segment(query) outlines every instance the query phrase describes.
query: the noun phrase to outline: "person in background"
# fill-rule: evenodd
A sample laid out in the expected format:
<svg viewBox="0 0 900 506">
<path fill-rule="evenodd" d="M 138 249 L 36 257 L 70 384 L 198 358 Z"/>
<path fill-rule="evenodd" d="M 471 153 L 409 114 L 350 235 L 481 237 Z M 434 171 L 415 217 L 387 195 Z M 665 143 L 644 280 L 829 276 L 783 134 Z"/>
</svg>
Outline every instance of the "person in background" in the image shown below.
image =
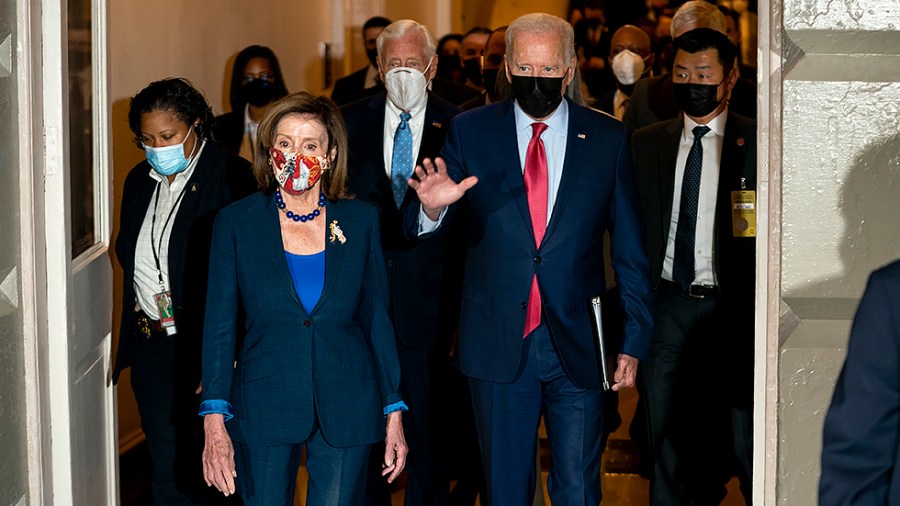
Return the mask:
<svg viewBox="0 0 900 506">
<path fill-rule="evenodd" d="M 740 58 L 742 45 L 742 34 L 740 30 L 740 14 L 736 11 L 724 6 L 720 5 L 719 9 L 725 17 L 726 23 L 726 34 L 729 38 L 738 48 L 738 67 L 741 78 L 751 83 L 755 83 L 757 79 L 756 69 L 742 62 Z"/>
<path fill-rule="evenodd" d="M 367 20 L 363 26 L 362 34 L 365 51 L 369 64 L 365 67 L 337 80 L 331 94 L 332 100 L 339 105 L 344 105 L 378 93 L 384 90 L 383 84 L 379 79 L 376 60 L 376 40 L 385 27 L 392 23 L 388 18 L 376 16 Z"/>
<path fill-rule="evenodd" d="M 506 49 L 505 36 L 507 26 L 502 26 L 493 31 L 489 37 L 484 52 L 481 71 L 484 90 L 482 94 L 475 98 L 462 104 L 460 108 L 465 111 L 504 99 L 509 95 L 509 84 L 505 76 L 501 74 Z"/>
<path fill-rule="evenodd" d="M 465 79 L 462 66 L 461 54 L 462 35 L 457 33 L 453 33 L 442 36 L 437 45 L 438 65 L 438 71 L 436 78 L 448 80 L 460 83 L 464 83 Z"/>
<path fill-rule="evenodd" d="M 454 255 L 452 233 L 431 241 L 410 241 L 405 238 L 400 210 L 406 202 L 415 199 L 415 192 L 408 188 L 407 182 L 417 162 L 440 153 L 452 118 L 459 112 L 458 108 L 428 91 L 427 83 L 435 77 L 437 60 L 434 42 L 426 27 L 413 20 L 400 20 L 385 28 L 378 40 L 378 65 L 387 90 L 371 98 L 343 107 L 343 114 L 348 127 L 350 147 L 348 187 L 357 198 L 378 206 L 381 215 L 383 253 L 387 264 L 391 317 L 397 339 L 402 375 L 402 393 L 411 410 L 404 418 L 405 432 L 410 449 L 404 503 L 411 505 L 446 504 L 448 492 L 446 404 L 445 395 L 448 354 L 452 333 L 458 316 L 459 292 L 458 254 Z M 373 486 L 370 495 L 383 503 L 385 494 Z"/>
<path fill-rule="evenodd" d="M 482 58 L 489 38 L 492 32 L 490 29 L 483 27 L 473 27 L 463 36 L 460 55 L 465 79 L 465 84 L 474 88 L 480 91 L 484 91 L 484 83 L 482 77 Z"/>
<path fill-rule="evenodd" d="M 735 63 L 736 48 L 721 31 L 698 27 L 674 39 L 676 51 L 672 77 L 675 100 L 683 113 L 676 118 L 635 130 L 632 141 L 651 277 L 656 291 L 651 356 L 639 372 L 640 409 L 645 416 L 652 466 L 650 496 L 652 505 L 693 504 L 718 504 L 725 498 L 727 482 L 736 475 L 746 502 L 751 503 L 752 407 L 756 229 L 756 122 L 731 111 L 728 96 L 739 78 Z"/>
<path fill-rule="evenodd" d="M 548 486 L 552 504 L 599 504 L 601 499 L 600 466 L 604 395 L 587 301 L 606 290 L 602 232 L 611 230 L 612 258 L 625 314 L 625 334 L 611 386 L 616 391 L 633 386 L 639 360 L 646 358 L 650 347 L 652 294 L 641 228 L 634 172 L 623 125 L 613 118 L 578 105 L 563 96 L 574 81 L 577 62 L 571 25 L 556 16 L 536 12 L 519 17 L 507 29 L 506 75 L 512 86 L 512 98 L 455 117 L 440 158 L 424 161 L 409 181 L 419 197 L 405 208 L 406 234 L 426 240 L 456 219 L 466 250 L 458 341 L 459 368 L 469 379 L 486 476 L 486 500 L 493 505 L 524 505 L 532 503 L 537 476 L 535 466 L 537 431 L 542 413 L 548 431 L 552 461 Z"/>
<path fill-rule="evenodd" d="M 223 210 L 215 221 L 210 254 L 209 302 L 204 325 L 202 402 L 200 406 L 206 437 L 202 460 L 206 482 L 228 496 L 239 491 L 245 505 L 292 505 L 302 447 L 306 448 L 307 504 L 358 506 L 365 498 L 366 468 L 371 444 L 385 439 L 381 473 L 391 482 L 403 471 L 407 452 L 400 412 L 406 407 L 399 393 L 400 372 L 394 335 L 388 310 L 388 290 L 377 209 L 359 200 L 349 199 L 345 188 L 348 150 L 346 129 L 338 108 L 331 100 L 301 91 L 275 103 L 260 124 L 254 169 L 261 191 Z M 236 330 L 239 314 L 243 314 L 242 339 Z"/>
<path fill-rule="evenodd" d="M 897 361 L 900 356 L 900 262 L 896 261 L 872 273 L 853 321 L 845 361 L 837 382 L 824 424 L 819 489 L 820 506 L 857 505 L 900 505 L 900 452 L 897 445 L 900 440 L 900 368 Z"/>
<path fill-rule="evenodd" d="M 200 462 L 201 430 L 196 414 L 200 381 L 202 321 L 205 307 L 209 254 L 212 223 L 218 209 L 249 193 L 255 187 L 247 160 L 227 153 L 212 141 L 213 113 L 202 94 L 185 79 L 171 78 L 151 83 L 131 99 L 128 120 L 137 145 L 146 155 L 126 176 L 121 203 L 120 228 L 115 241 L 115 255 L 123 270 L 121 323 L 113 377 L 116 382 L 124 369 L 131 367 L 131 382 L 153 467 L 152 492 L 155 506 L 202 504 L 204 492 Z"/>
<path fill-rule="evenodd" d="M 641 29 L 633 25 L 624 25 L 613 34 L 608 62 L 616 80 L 616 88 L 601 95 L 596 98 L 595 105 L 598 109 L 614 116 L 621 121 L 635 85 L 640 79 L 652 75 L 653 55 L 651 51 L 651 41 L 649 35 Z"/>
<path fill-rule="evenodd" d="M 287 89 L 277 57 L 269 47 L 253 45 L 242 49 L 235 58 L 230 81 L 230 99 L 231 111 L 216 118 L 216 140 L 225 150 L 233 154 L 238 154 L 249 161 L 253 161 L 253 149 L 259 122 L 272 103 L 288 94 Z"/>
</svg>

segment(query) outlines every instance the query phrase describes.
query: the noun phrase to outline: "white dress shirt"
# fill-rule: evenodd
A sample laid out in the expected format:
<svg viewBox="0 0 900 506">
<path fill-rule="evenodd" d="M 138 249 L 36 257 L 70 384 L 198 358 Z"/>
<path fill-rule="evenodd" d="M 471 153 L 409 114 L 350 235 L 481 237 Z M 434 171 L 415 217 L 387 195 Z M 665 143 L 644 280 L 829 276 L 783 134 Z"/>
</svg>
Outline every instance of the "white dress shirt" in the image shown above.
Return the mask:
<svg viewBox="0 0 900 506">
<path fill-rule="evenodd" d="M 249 104 L 246 103 L 244 113 L 244 132 L 239 150 L 239 155 L 244 158 L 252 162 L 254 161 L 254 151 L 256 146 L 257 134 L 259 123 L 251 119 L 249 111 Z"/>
<path fill-rule="evenodd" d="M 622 121 L 629 101 L 630 101 L 630 96 L 617 89 L 614 94 L 613 103 L 613 109 L 614 115 L 618 120 Z"/>
<path fill-rule="evenodd" d="M 693 284 L 704 285 L 717 285 L 713 257 L 715 217 L 721 156 L 727 113 L 727 109 L 706 124 L 711 129 L 701 139 L 701 145 L 703 149 L 702 166 L 695 236 L 695 279 Z M 699 124 L 683 114 L 684 125 L 675 166 L 675 177 L 671 219 L 662 275 L 665 280 L 673 281 L 674 248 L 679 216 L 683 177 L 687 158 L 694 141 L 693 128 Z"/>
<path fill-rule="evenodd" d="M 548 127 L 541 135 L 547 156 L 548 172 L 548 188 L 547 223 L 549 223 L 557 195 L 562 175 L 567 141 L 568 119 L 568 104 L 564 99 L 550 117 L 543 121 Z M 515 116 L 519 159 L 524 178 L 525 164 L 528 146 L 533 134 L 532 124 L 537 122 L 525 114 L 515 101 Z"/>
<path fill-rule="evenodd" d="M 157 320 L 161 317 L 154 296 L 160 292 L 159 276 L 153 254 L 153 246 L 157 250 L 161 272 L 166 291 L 171 289 L 168 270 L 168 249 L 171 233 L 182 199 L 182 192 L 192 191 L 186 185 L 190 179 L 205 146 L 204 140 L 185 170 L 177 174 L 171 184 L 167 183 L 166 178 L 151 168 L 149 176 L 158 182 L 156 190 L 152 196 L 138 236 L 134 262 L 134 277 L 133 282 L 138 306 L 149 318 Z M 156 215 L 156 225 L 152 226 L 154 211 Z M 151 225 L 154 233 L 152 238 L 154 246 L 151 245 Z M 171 212 L 172 216 L 167 226 L 166 221 Z M 157 191 L 159 195 L 157 204 L 155 206 Z"/>
<path fill-rule="evenodd" d="M 392 161 L 394 138 L 397 128 L 401 122 L 400 115 L 402 111 L 394 105 L 387 97 L 385 110 L 384 133 L 383 137 L 384 141 L 384 156 L 386 173 L 389 179 L 391 178 L 392 168 Z M 423 135 L 424 118 L 427 105 L 427 93 L 426 98 L 410 110 L 411 117 L 409 121 L 413 139 L 412 168 L 413 170 L 417 159 Z"/>
</svg>

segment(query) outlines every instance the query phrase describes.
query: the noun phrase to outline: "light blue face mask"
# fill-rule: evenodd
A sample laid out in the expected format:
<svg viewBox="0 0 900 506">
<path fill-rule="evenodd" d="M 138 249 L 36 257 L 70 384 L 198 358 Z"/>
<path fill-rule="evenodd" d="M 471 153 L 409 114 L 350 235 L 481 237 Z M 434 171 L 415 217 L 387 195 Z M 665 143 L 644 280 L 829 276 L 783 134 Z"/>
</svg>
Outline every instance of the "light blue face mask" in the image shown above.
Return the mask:
<svg viewBox="0 0 900 506">
<path fill-rule="evenodd" d="M 189 163 L 190 157 L 186 158 L 183 151 L 184 144 L 190 136 L 192 131 L 193 124 L 184 139 L 181 143 L 174 145 L 157 148 L 143 145 L 145 150 L 146 158 L 149 163 L 156 172 L 163 176 L 170 176 L 178 173 L 186 169 Z M 196 138 L 194 147 L 196 147 Z M 193 148 L 191 154 L 193 156 Z"/>
</svg>

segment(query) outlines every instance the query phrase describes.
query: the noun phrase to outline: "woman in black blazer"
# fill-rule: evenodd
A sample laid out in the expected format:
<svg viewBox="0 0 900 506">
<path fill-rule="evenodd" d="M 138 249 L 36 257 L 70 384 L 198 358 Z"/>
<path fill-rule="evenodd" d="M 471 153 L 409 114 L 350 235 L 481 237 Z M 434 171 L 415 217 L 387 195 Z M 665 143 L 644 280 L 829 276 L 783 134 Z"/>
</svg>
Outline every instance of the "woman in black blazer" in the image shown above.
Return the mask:
<svg viewBox="0 0 900 506">
<path fill-rule="evenodd" d="M 200 381 L 200 343 L 212 221 L 218 209 L 255 189 L 247 161 L 225 153 L 211 141 L 212 111 L 203 96 L 185 79 L 171 78 L 149 84 L 130 101 L 129 124 L 139 148 L 143 149 L 147 157 L 129 172 L 124 185 L 119 231 L 115 245 L 117 259 L 124 271 L 122 313 L 114 380 L 126 367 L 131 367 L 131 383 L 138 405 L 142 427 L 154 466 L 153 487 L 154 504 L 200 504 L 204 488 L 199 464 L 199 422 L 196 417 L 197 391 Z"/>
<path fill-rule="evenodd" d="M 364 502 L 367 463 L 371 444 L 384 439 L 386 446 L 381 473 L 392 482 L 403 469 L 407 451 L 400 412 L 406 407 L 399 395 L 400 371 L 393 328 L 388 313 L 387 281 L 376 209 L 368 203 L 347 198 L 344 185 L 347 172 L 347 134 L 340 111 L 331 100 L 303 92 L 289 96 L 273 104 L 259 128 L 254 172 L 263 191 L 225 208 L 216 219 L 210 257 L 210 275 L 203 347 L 203 394 L 200 409 L 207 435 L 203 459 L 206 481 L 227 495 L 240 492 L 245 505 L 292 505 L 301 449 L 305 446 L 308 473 L 307 504 L 356 506 Z M 243 314 L 243 337 L 235 330 Z"/>
<path fill-rule="evenodd" d="M 255 144 L 256 133 L 259 123 L 271 104 L 287 95 L 288 93 L 279 62 L 274 52 L 266 46 L 253 45 L 245 48 L 238 53 L 233 64 L 230 82 L 230 101 L 231 111 L 216 118 L 216 140 L 226 151 L 252 161 Z"/>
</svg>

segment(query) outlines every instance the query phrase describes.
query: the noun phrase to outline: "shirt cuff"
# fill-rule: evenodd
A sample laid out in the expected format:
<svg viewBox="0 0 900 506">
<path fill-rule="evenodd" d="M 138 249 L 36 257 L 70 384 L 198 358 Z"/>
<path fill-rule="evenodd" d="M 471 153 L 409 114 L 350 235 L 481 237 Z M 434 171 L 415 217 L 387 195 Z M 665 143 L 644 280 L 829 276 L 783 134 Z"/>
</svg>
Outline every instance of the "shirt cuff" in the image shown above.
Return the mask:
<svg viewBox="0 0 900 506">
<path fill-rule="evenodd" d="M 204 416 L 208 414 L 220 414 L 224 415 L 224 421 L 226 422 L 233 418 L 233 410 L 231 404 L 225 400 L 215 399 L 205 400 L 200 404 L 198 412 L 200 416 Z"/>
<path fill-rule="evenodd" d="M 441 224 L 447 211 L 447 207 L 444 207 L 436 221 L 430 219 L 424 211 L 423 207 L 420 204 L 419 219 L 419 226 L 417 235 L 421 236 L 435 231 Z"/>
<path fill-rule="evenodd" d="M 402 411 L 408 411 L 408 407 L 403 400 L 389 405 L 384 408 L 384 415 L 386 416 L 391 413 L 399 410 Z"/>
</svg>

